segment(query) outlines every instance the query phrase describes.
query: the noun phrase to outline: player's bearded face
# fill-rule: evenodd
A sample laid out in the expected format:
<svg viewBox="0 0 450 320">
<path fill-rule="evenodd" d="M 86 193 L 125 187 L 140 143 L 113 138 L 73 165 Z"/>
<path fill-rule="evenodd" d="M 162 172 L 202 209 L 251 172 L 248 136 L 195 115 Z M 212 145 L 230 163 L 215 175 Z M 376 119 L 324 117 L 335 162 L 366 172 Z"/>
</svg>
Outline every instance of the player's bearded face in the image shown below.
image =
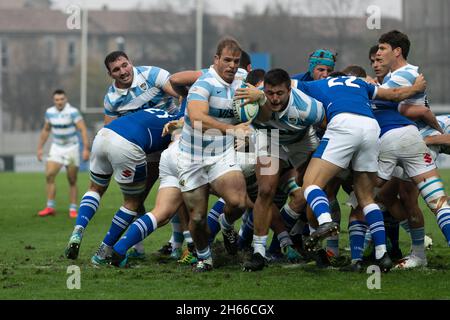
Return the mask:
<svg viewBox="0 0 450 320">
<path fill-rule="evenodd" d="M 277 85 L 273 86 L 266 84 L 264 90 L 264 92 L 269 102 L 269 106 L 273 112 L 278 112 L 282 110 L 286 107 L 286 106 L 288 102 L 290 94 L 291 89 L 286 86 L 285 84 Z"/>
<path fill-rule="evenodd" d="M 120 57 L 113 62 L 109 64 L 110 72 L 109 71 L 110 76 L 114 79 L 118 88 L 128 88 L 131 84 L 133 80 L 133 67 L 129 60 L 124 57 Z"/>
<path fill-rule="evenodd" d="M 239 66 L 241 53 L 240 51 L 232 50 L 229 48 L 224 48 L 220 56 L 215 55 L 214 65 L 215 69 L 220 77 L 224 80 L 229 83 L 233 82 L 235 75 Z"/>
</svg>

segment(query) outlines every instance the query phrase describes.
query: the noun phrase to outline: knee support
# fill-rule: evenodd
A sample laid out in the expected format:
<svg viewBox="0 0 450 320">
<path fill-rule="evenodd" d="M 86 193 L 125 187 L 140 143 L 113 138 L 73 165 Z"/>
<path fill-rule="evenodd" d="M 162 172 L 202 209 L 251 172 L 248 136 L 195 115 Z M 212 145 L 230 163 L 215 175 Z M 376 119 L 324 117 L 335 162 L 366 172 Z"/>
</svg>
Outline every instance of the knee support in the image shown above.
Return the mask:
<svg viewBox="0 0 450 320">
<path fill-rule="evenodd" d="M 438 177 L 431 177 L 422 182 L 417 185 L 419 189 L 420 193 L 424 200 L 427 204 L 430 209 L 434 212 L 444 207 L 450 207 L 447 201 L 447 198 L 442 180 Z"/>
</svg>

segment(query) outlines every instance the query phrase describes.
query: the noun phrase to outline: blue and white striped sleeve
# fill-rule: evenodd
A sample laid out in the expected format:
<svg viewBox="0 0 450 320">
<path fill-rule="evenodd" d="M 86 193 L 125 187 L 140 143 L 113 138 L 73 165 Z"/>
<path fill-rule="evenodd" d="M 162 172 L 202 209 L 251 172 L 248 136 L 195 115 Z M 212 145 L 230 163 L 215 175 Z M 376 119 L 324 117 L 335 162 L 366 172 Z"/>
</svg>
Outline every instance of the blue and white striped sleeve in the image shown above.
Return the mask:
<svg viewBox="0 0 450 320">
<path fill-rule="evenodd" d="M 109 100 L 108 95 L 105 95 L 104 102 L 104 113 L 105 115 L 113 117 L 118 116 L 118 113 L 114 111 L 111 102 Z"/>
<path fill-rule="evenodd" d="M 162 89 L 169 79 L 170 75 L 170 73 L 164 69 L 163 69 L 156 67 L 150 67 L 148 73 L 147 80 L 150 84 L 151 86 L 156 87 Z"/>
<path fill-rule="evenodd" d="M 412 70 L 406 71 L 407 70 L 404 70 L 393 73 L 389 80 L 380 87 L 385 88 L 389 88 L 406 87 L 411 86 L 413 85 L 418 74 Z"/>
<path fill-rule="evenodd" d="M 188 95 L 187 100 L 188 102 L 193 101 L 209 101 L 209 98 L 213 89 L 213 86 L 208 82 L 204 80 L 197 80 L 190 89 Z"/>
</svg>

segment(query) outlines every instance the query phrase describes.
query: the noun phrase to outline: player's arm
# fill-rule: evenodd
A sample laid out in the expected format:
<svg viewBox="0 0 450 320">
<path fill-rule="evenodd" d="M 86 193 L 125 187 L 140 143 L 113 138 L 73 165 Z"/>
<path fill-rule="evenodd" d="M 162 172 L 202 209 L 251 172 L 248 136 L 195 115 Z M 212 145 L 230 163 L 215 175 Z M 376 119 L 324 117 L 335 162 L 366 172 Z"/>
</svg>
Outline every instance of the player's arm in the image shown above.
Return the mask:
<svg viewBox="0 0 450 320">
<path fill-rule="evenodd" d="M 201 124 L 202 128 L 202 132 L 203 132 L 209 129 L 217 129 L 221 131 L 221 132 L 225 134 L 227 130 L 233 129 L 234 127 L 233 125 L 222 122 L 215 119 L 208 114 L 209 109 L 209 105 L 207 101 L 193 100 L 188 101 L 187 110 L 189 117 L 194 129 L 196 129 L 196 125 Z"/>
<path fill-rule="evenodd" d="M 433 112 L 427 107 L 423 105 L 419 105 L 401 104 L 399 108 L 399 112 L 403 115 L 410 119 L 414 121 L 422 120 L 423 121 L 432 128 L 442 133 L 444 133 L 443 129 L 442 129 L 437 120 Z"/>
<path fill-rule="evenodd" d="M 450 134 L 440 134 L 442 135 L 429 136 L 424 138 L 425 143 L 428 145 L 443 145 L 450 146 Z"/>
<path fill-rule="evenodd" d="M 190 70 L 188 71 L 182 71 L 171 75 L 169 79 L 170 83 L 171 83 L 172 89 L 180 95 L 185 97 L 188 93 L 188 87 L 189 87 L 202 75 L 202 71 L 194 71 Z"/>
<path fill-rule="evenodd" d="M 42 161 L 43 151 L 43 147 L 45 144 L 50 134 L 51 127 L 50 123 L 46 121 L 44 125 L 42 130 L 41 130 L 38 144 L 37 151 L 37 157 L 39 161 Z"/>
<path fill-rule="evenodd" d="M 90 158 L 89 157 L 90 150 L 88 137 L 87 130 L 84 120 L 79 120 L 76 124 L 77 129 L 80 131 L 83 145 L 82 157 L 84 161 L 86 161 Z"/>
<path fill-rule="evenodd" d="M 421 73 L 416 79 L 415 83 L 412 86 L 406 87 L 388 88 L 378 87 L 376 93 L 375 97 L 379 99 L 399 102 L 409 98 L 419 93 L 423 92 L 426 88 L 426 83 L 425 79 Z"/>
</svg>

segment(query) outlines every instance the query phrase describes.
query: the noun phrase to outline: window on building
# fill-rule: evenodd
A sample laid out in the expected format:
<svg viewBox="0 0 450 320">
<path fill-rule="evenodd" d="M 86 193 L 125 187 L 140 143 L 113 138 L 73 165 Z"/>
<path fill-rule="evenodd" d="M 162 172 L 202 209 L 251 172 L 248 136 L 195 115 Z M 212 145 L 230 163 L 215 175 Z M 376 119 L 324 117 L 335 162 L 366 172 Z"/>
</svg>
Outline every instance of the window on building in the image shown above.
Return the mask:
<svg viewBox="0 0 450 320">
<path fill-rule="evenodd" d="M 45 39 L 45 43 L 44 43 L 47 56 L 50 60 L 54 60 L 56 57 L 56 41 L 54 37 L 46 37 Z"/>
<path fill-rule="evenodd" d="M 68 45 L 68 66 L 72 67 L 75 66 L 76 62 L 76 44 L 75 40 L 69 40 Z"/>
<path fill-rule="evenodd" d="M 9 63 L 9 59 L 7 42 L 3 39 L 0 39 L 0 44 L 1 50 L 0 48 L 1 54 L 1 63 L 2 67 L 7 67 Z"/>
<path fill-rule="evenodd" d="M 117 50 L 120 51 L 125 51 L 125 39 L 122 37 L 120 36 L 115 39 L 117 47 Z"/>
</svg>

